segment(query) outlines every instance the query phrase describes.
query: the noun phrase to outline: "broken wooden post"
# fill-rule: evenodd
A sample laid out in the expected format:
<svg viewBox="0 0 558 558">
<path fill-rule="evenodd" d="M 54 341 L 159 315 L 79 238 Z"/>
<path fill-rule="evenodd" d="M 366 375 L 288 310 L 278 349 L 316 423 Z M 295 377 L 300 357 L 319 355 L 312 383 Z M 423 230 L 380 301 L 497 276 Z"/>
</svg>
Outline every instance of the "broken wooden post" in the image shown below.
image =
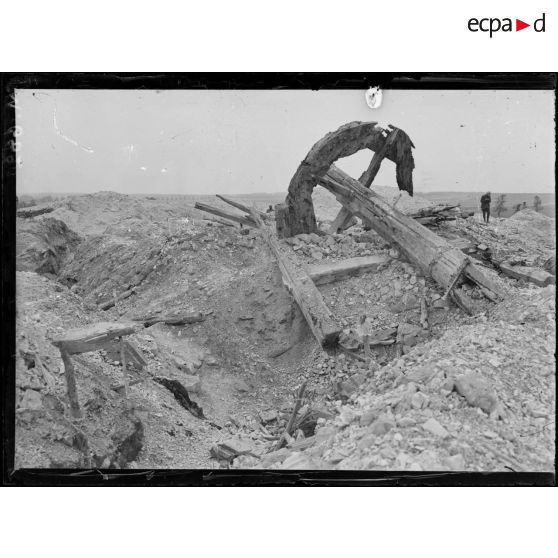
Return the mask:
<svg viewBox="0 0 558 558">
<path fill-rule="evenodd" d="M 312 332 L 322 347 L 335 346 L 337 342 L 342 329 L 325 303 L 322 296 L 312 280 L 300 266 L 293 264 L 282 250 L 278 241 L 273 238 L 269 230 L 254 210 L 252 216 L 258 226 L 263 238 L 275 256 L 282 274 L 283 282 L 296 301 Z"/>
<path fill-rule="evenodd" d="M 369 221 L 373 229 L 387 241 L 396 245 L 410 261 L 445 289 L 449 287 L 456 273 L 467 260 L 465 254 L 431 231 L 391 206 L 383 198 L 365 187 L 333 164 L 328 172 L 319 180 L 319 184 L 334 194 L 339 202 L 354 214 Z M 493 300 L 498 300 L 504 297 L 494 282 L 482 272 L 480 268 L 469 261 L 460 276 L 477 284 L 484 295 Z M 475 313 L 477 307 L 464 293 L 454 287 L 452 292 L 455 301 L 469 313 Z"/>
<path fill-rule="evenodd" d="M 420 309 L 421 309 L 420 320 L 421 325 L 424 330 L 428 329 L 429 326 L 428 321 L 428 309 L 425 296 L 422 296 L 421 300 Z"/>
<path fill-rule="evenodd" d="M 366 325 L 366 315 L 362 315 L 360 318 L 360 324 L 362 335 L 364 352 L 367 364 L 371 361 L 370 345 L 370 337 L 368 329 Z"/>
<path fill-rule="evenodd" d="M 83 417 L 79 404 L 75 376 L 75 370 L 70 355 L 63 347 L 59 347 L 61 356 L 64 366 L 66 386 L 70 409 L 72 417 L 79 419 Z"/>
<path fill-rule="evenodd" d="M 293 221 L 293 217 L 288 207 L 285 203 L 275 205 L 275 213 L 276 231 L 278 238 L 286 238 L 293 236 L 296 226 Z"/>
<path fill-rule="evenodd" d="M 296 420 L 297 415 L 300 408 L 302 404 L 304 392 L 306 388 L 307 382 L 305 381 L 300 387 L 297 393 L 295 404 L 289 420 L 284 432 L 280 437 L 273 451 L 281 449 L 287 438 L 289 438 Z"/>
</svg>

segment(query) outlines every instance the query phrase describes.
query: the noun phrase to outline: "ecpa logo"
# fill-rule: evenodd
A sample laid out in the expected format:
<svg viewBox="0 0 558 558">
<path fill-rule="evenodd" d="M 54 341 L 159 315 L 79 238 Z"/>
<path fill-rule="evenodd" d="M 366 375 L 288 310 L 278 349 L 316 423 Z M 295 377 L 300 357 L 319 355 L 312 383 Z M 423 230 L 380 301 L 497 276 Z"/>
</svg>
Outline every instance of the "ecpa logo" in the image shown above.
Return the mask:
<svg viewBox="0 0 558 558">
<path fill-rule="evenodd" d="M 513 27 L 512 18 L 484 18 L 480 19 L 476 18 L 471 18 L 468 22 L 468 29 L 472 32 L 488 32 L 491 39 L 495 32 L 505 32 L 520 31 L 529 27 L 532 25 L 519 19 L 515 18 L 515 30 Z M 545 32 L 545 12 L 542 16 L 534 21 L 532 27 L 535 32 Z"/>
</svg>

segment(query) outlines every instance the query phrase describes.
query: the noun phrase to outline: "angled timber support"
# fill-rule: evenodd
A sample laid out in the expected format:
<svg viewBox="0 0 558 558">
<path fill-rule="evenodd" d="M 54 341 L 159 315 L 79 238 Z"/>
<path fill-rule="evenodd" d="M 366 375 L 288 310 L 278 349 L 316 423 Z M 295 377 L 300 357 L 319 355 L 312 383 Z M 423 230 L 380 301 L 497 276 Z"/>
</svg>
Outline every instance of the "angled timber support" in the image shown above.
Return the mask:
<svg viewBox="0 0 558 558">
<path fill-rule="evenodd" d="M 229 220 L 249 227 L 257 228 L 256 224 L 251 217 L 241 216 L 236 215 L 228 213 L 222 210 L 209 205 L 198 202 L 196 202 L 194 207 L 197 209 Z"/>
<path fill-rule="evenodd" d="M 283 251 L 278 241 L 274 238 L 257 213 L 252 209 L 251 216 L 258 225 L 261 235 L 273 253 L 279 266 L 285 286 L 295 299 L 313 334 L 323 348 L 336 346 L 342 329 L 325 303 L 322 296 L 310 276 L 299 266 L 293 263 Z"/>
</svg>

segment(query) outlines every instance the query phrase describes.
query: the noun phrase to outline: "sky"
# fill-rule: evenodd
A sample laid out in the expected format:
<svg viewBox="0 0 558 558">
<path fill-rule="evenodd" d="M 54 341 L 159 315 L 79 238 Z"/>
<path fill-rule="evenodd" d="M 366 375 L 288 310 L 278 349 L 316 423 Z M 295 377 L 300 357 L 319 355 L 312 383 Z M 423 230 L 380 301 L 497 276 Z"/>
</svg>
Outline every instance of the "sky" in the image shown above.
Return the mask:
<svg viewBox="0 0 558 558">
<path fill-rule="evenodd" d="M 108 190 L 131 194 L 232 194 L 286 191 L 292 175 L 313 144 L 329 132 L 350 121 L 376 121 L 402 128 L 415 144 L 414 192 L 447 191 L 554 192 L 555 144 L 554 91 L 384 91 L 381 108 L 368 108 L 363 90 L 316 91 L 294 90 L 212 90 L 16 90 L 16 123 L 20 130 L 17 175 L 17 193 L 64 192 L 77 194 Z M 369 163 L 372 153 L 367 149 L 337 163 L 357 179 Z M 396 187 L 394 163 L 385 160 L 374 182 Z"/>
</svg>

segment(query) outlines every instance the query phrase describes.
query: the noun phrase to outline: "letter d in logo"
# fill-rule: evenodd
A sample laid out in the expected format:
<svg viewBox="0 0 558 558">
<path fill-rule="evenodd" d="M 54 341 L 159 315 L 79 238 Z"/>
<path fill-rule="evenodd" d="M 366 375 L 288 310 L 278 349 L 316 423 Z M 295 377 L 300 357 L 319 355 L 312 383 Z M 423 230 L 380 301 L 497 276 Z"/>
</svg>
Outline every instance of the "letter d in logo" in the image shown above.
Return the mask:
<svg viewBox="0 0 558 558">
<path fill-rule="evenodd" d="M 541 18 L 538 19 L 534 21 L 533 27 L 536 32 L 545 32 L 545 13 L 543 13 Z"/>
</svg>

